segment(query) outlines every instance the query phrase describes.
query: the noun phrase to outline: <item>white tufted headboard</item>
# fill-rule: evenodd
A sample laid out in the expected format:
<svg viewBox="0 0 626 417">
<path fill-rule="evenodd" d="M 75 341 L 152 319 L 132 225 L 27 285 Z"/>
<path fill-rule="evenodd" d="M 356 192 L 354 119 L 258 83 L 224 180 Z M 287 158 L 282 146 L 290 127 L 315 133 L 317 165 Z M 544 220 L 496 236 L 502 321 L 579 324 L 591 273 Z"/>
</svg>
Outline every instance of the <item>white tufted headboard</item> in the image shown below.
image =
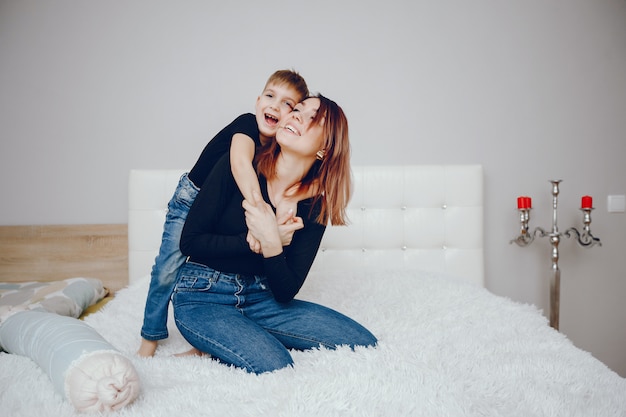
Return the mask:
<svg viewBox="0 0 626 417">
<path fill-rule="evenodd" d="M 349 227 L 328 227 L 313 267 L 317 271 L 335 268 L 390 267 L 414 267 L 423 270 L 445 272 L 482 286 L 484 282 L 483 239 L 483 184 L 482 165 L 410 165 L 406 166 L 353 166 L 355 192 L 348 208 Z M 129 214 L 128 223 L 129 255 L 129 284 L 150 273 L 153 262 L 159 248 L 166 209 L 183 170 L 131 170 L 129 180 Z"/>
</svg>

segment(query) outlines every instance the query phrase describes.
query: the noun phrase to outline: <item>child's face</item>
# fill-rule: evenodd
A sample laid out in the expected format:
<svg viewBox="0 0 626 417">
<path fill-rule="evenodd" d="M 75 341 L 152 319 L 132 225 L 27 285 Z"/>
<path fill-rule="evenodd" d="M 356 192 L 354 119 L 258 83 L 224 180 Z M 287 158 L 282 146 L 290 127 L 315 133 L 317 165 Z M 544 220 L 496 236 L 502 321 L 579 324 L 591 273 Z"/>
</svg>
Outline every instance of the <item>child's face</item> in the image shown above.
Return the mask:
<svg viewBox="0 0 626 417">
<path fill-rule="evenodd" d="M 269 84 L 257 99 L 256 104 L 256 119 L 261 136 L 271 138 L 275 137 L 279 123 L 285 116 L 289 114 L 298 102 L 298 94 L 296 90 L 285 84 L 278 85 L 276 84 Z"/>
</svg>

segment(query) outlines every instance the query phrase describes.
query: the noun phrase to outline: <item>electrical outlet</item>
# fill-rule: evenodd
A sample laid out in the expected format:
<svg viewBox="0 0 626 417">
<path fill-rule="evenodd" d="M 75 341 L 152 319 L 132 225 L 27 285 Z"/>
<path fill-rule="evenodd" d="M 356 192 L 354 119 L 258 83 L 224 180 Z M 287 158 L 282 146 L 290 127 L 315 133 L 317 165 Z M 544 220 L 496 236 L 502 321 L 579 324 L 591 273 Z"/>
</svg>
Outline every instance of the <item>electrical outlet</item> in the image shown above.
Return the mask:
<svg viewBox="0 0 626 417">
<path fill-rule="evenodd" d="M 609 195 L 607 199 L 607 204 L 608 212 L 616 213 L 619 212 L 625 212 L 626 208 L 626 195 Z"/>
</svg>

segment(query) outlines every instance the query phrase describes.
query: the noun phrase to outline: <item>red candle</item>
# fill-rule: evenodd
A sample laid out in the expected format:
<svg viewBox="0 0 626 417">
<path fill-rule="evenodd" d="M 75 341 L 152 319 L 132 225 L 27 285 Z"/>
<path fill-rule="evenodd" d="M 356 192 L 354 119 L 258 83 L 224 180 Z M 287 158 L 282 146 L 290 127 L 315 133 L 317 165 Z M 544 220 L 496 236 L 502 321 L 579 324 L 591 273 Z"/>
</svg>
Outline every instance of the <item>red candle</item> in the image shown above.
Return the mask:
<svg viewBox="0 0 626 417">
<path fill-rule="evenodd" d="M 585 209 L 589 209 L 592 208 L 592 197 L 587 195 L 585 196 L 583 196 L 581 202 L 581 208 Z"/>
<path fill-rule="evenodd" d="M 531 198 L 527 196 L 519 196 L 517 199 L 517 203 L 518 209 L 530 209 L 532 206 Z"/>
</svg>

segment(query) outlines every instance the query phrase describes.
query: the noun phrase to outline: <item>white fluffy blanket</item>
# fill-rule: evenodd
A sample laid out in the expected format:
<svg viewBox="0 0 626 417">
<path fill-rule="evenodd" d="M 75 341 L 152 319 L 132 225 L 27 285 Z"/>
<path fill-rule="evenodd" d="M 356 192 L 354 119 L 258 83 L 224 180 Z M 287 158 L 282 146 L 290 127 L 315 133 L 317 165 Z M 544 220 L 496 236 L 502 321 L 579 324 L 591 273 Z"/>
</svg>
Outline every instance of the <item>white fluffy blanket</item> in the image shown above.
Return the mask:
<svg viewBox="0 0 626 417">
<path fill-rule="evenodd" d="M 379 347 L 354 351 L 347 349 L 294 352 L 295 367 L 259 376 L 228 367 L 208 358 L 170 356 L 188 347 L 174 327 L 168 340 L 162 344 L 154 358 L 144 359 L 133 356 L 138 347 L 147 280 L 123 290 L 100 312 L 87 317 L 86 321 L 118 349 L 128 355 L 142 378 L 143 392 L 133 404 L 115 413 L 119 416 L 217 416 L 221 417 L 278 416 L 423 416 L 427 417 L 482 416 L 564 416 L 599 417 L 626 416 L 626 381 L 589 354 L 576 348 L 562 335 L 549 327 L 545 319 L 535 308 L 492 295 L 486 290 L 457 282 L 432 273 L 396 271 L 314 273 L 309 278 L 300 296 L 342 311 L 368 327 L 379 339 Z M 74 408 L 56 393 L 46 374 L 32 361 L 24 357 L 2 353 L 0 357 L 0 413 L 4 416 L 75 416 Z"/>
</svg>

